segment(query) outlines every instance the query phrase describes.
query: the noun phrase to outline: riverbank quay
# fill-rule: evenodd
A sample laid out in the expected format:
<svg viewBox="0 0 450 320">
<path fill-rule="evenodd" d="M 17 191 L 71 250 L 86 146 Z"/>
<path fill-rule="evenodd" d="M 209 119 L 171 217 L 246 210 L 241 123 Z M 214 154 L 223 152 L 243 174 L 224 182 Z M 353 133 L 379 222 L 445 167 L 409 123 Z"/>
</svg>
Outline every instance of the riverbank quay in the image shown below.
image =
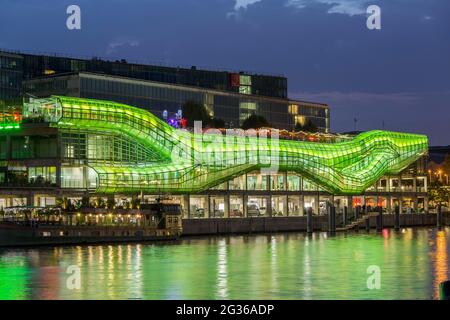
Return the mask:
<svg viewBox="0 0 450 320">
<path fill-rule="evenodd" d="M 268 217 L 238 218 L 183 219 L 183 236 L 192 236 L 222 234 L 257 233 L 282 232 L 308 232 L 308 219 L 306 215 L 301 217 Z M 437 214 L 433 213 L 420 213 L 418 214 L 403 214 L 399 215 L 400 228 L 437 226 Z M 312 216 L 312 231 L 329 231 L 328 215 Z M 378 224 L 376 215 L 371 215 L 364 218 L 352 228 L 361 230 L 366 229 L 376 229 Z M 383 228 L 395 228 L 395 214 L 383 214 L 382 225 Z M 442 212 L 443 226 L 450 225 L 450 212 Z M 336 221 L 343 221 L 343 214 L 336 214 Z M 342 228 L 341 231 L 348 231 L 351 229 Z"/>
</svg>

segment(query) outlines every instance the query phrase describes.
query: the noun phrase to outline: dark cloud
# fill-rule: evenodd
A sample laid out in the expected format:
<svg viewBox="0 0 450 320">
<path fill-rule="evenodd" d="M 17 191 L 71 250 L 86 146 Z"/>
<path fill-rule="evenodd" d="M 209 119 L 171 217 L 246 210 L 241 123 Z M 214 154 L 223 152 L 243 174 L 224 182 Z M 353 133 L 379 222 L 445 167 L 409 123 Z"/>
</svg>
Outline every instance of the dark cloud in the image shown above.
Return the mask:
<svg viewBox="0 0 450 320">
<path fill-rule="evenodd" d="M 283 74 L 289 78 L 289 92 L 297 98 L 315 98 L 331 104 L 332 128 L 337 131 L 353 130 L 353 118 L 358 116 L 360 129 L 378 128 L 384 119 L 388 129 L 428 133 L 433 144 L 450 144 L 447 129 L 450 118 L 449 105 L 450 75 L 450 3 L 446 0 L 373 0 L 285 0 L 79 0 L 3 0 L 0 15 L 0 46 L 7 48 L 95 56 L 117 57 L 148 62 L 187 66 L 194 65 L 220 69 L 245 70 L 266 73 Z M 82 31 L 68 31 L 65 27 L 66 9 L 69 4 L 78 4 L 82 10 Z M 369 4 L 378 4 L 382 10 L 382 29 L 374 31 L 367 30 L 364 9 Z"/>
</svg>

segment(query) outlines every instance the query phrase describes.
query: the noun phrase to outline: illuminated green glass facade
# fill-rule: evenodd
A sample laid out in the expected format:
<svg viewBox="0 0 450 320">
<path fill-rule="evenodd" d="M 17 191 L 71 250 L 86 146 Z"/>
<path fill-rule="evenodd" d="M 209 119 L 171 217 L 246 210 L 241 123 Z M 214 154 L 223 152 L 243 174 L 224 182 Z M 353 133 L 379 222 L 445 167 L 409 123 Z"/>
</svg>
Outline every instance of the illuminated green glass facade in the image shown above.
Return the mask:
<svg viewBox="0 0 450 320">
<path fill-rule="evenodd" d="M 277 139 L 274 135 L 269 137 L 234 131 L 226 134 L 181 131 L 173 128 L 145 110 L 114 102 L 73 98 L 59 96 L 46 99 L 39 99 L 23 105 L 23 119 L 39 118 L 60 131 L 62 161 L 82 163 L 91 178 L 88 187 L 100 193 L 128 193 L 138 192 L 184 194 L 192 194 L 204 191 L 246 173 L 259 169 L 268 172 L 294 172 L 312 181 L 324 190 L 334 194 L 360 194 L 385 175 L 395 175 L 427 153 L 428 137 L 420 135 L 382 131 L 370 131 L 342 142 L 324 143 Z"/>
</svg>

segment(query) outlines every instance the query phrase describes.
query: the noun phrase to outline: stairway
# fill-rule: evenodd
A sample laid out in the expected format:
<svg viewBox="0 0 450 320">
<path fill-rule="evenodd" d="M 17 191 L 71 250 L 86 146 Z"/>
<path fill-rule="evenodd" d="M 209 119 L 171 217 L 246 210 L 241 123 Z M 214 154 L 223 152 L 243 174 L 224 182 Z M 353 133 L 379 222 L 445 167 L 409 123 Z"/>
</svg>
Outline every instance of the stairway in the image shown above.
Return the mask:
<svg viewBox="0 0 450 320">
<path fill-rule="evenodd" d="M 337 228 L 336 227 L 336 231 L 349 231 L 354 229 L 360 225 L 362 223 L 369 219 L 373 216 L 377 216 L 379 214 L 376 212 L 370 212 L 372 213 L 368 213 L 368 214 L 361 217 L 356 220 L 353 221 L 349 224 L 343 227 Z"/>
</svg>

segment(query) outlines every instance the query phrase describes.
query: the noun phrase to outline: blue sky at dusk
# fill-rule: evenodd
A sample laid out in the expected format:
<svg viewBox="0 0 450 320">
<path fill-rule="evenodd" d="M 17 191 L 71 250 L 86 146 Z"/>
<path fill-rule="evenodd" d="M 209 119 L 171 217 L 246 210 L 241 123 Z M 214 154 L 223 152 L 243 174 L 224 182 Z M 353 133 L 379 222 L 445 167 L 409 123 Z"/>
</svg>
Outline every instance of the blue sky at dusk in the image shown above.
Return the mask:
<svg viewBox="0 0 450 320">
<path fill-rule="evenodd" d="M 289 97 L 328 103 L 331 108 L 331 128 L 336 132 L 353 130 L 356 117 L 358 130 L 381 129 L 395 130 L 428 134 L 433 145 L 450 144 L 450 18 L 450 0 L 188 0 L 0 0 L 0 48 L 18 50 L 111 58 L 124 58 L 131 61 L 211 68 L 285 75 L 289 80 Z M 82 30 L 70 31 L 66 28 L 66 9 L 71 3 L 81 6 Z M 381 30 L 368 30 L 366 26 L 366 9 L 371 3 L 381 7 Z"/>
</svg>

